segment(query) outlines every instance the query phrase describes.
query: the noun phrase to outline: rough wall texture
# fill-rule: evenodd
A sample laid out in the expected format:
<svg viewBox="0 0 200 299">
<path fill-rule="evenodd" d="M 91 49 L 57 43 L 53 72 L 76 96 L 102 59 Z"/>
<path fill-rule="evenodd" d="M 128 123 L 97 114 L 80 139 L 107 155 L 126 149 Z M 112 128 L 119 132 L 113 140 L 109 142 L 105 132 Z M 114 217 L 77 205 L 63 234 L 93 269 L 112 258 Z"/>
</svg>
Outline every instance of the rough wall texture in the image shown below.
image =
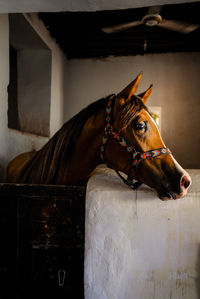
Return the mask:
<svg viewBox="0 0 200 299">
<path fill-rule="evenodd" d="M 138 191 L 134 192 L 120 182 L 111 170 L 100 171 L 90 179 L 87 189 L 86 202 L 85 272 L 85 299 L 166 299 L 189 298 L 196 299 L 200 298 L 200 236 L 199 225 L 200 203 L 200 189 L 199 185 L 200 175 L 200 170 L 189 170 L 193 180 L 193 184 L 188 195 L 182 200 L 164 202 L 160 201 L 150 189 L 145 186 L 140 187 Z"/>
<path fill-rule="evenodd" d="M 140 7 L 156 5 L 164 4 L 175 3 L 194 2 L 199 0 L 133 0 L 135 1 L 129 0 L 115 0 L 109 1 L 103 0 L 99 1 L 95 0 L 79 0 L 74 1 L 58 0 L 57 1 L 51 0 L 31 0 L 27 1 L 21 0 L 1 0 L 0 7 L 0 12 L 4 13 L 11 12 L 36 12 L 40 11 L 44 12 L 46 11 L 50 12 L 71 11 L 91 11 L 117 9 L 122 9 Z"/>
</svg>

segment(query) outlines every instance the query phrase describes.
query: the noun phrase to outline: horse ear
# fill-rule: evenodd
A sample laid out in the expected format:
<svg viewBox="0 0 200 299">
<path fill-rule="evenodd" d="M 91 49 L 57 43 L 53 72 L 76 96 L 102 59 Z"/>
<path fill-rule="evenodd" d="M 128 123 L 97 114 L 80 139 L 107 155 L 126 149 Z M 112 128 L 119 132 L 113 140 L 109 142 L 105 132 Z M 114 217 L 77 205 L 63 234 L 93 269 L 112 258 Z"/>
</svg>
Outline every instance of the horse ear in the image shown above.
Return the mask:
<svg viewBox="0 0 200 299">
<path fill-rule="evenodd" d="M 123 101 L 129 100 L 136 91 L 139 84 L 141 78 L 143 74 L 141 71 L 138 76 L 126 87 L 121 91 L 118 95 L 119 98 L 123 98 L 125 100 Z"/>
<path fill-rule="evenodd" d="M 144 92 L 138 95 L 142 100 L 144 104 L 145 104 L 150 95 L 152 91 L 153 85 L 149 85 L 151 86 Z"/>
</svg>

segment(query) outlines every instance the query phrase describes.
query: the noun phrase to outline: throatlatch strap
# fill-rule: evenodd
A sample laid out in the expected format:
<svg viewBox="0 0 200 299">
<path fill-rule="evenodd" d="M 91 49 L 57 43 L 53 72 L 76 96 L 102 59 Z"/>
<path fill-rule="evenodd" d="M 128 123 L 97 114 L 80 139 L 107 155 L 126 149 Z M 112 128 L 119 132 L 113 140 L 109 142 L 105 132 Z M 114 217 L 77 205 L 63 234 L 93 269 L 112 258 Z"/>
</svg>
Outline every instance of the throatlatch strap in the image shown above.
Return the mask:
<svg viewBox="0 0 200 299">
<path fill-rule="evenodd" d="M 134 190 L 138 188 L 138 187 L 142 185 L 142 183 L 138 181 L 133 182 L 133 181 L 134 180 L 130 181 L 129 180 L 124 178 L 119 172 L 120 171 L 115 170 L 115 171 L 122 181 L 132 189 Z"/>
</svg>

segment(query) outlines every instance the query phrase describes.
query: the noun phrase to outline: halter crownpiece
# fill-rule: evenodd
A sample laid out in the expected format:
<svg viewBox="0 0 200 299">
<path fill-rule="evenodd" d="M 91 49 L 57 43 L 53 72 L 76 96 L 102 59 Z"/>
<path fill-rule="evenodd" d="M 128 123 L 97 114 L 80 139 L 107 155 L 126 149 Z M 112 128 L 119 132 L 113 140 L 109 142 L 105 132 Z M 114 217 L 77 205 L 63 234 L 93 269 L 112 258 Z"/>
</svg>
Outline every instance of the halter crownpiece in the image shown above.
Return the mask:
<svg viewBox="0 0 200 299">
<path fill-rule="evenodd" d="M 171 154 L 171 151 L 167 148 L 161 148 L 144 152 L 138 152 L 130 145 L 128 143 L 123 136 L 121 136 L 118 132 L 114 131 L 114 130 L 111 124 L 111 116 L 113 101 L 115 95 L 112 95 L 109 99 L 106 108 L 106 124 L 102 141 L 102 144 L 100 148 L 100 155 L 103 162 L 104 162 L 104 154 L 106 146 L 110 137 L 114 138 L 131 156 L 132 157 L 132 161 L 129 173 L 127 179 L 124 178 L 119 172 L 115 170 L 118 175 L 123 181 L 126 184 L 131 188 L 135 190 L 135 189 L 139 187 L 142 183 L 138 181 L 134 182 L 135 178 L 139 165 L 141 161 L 150 158 L 155 158 L 162 155 Z"/>
</svg>

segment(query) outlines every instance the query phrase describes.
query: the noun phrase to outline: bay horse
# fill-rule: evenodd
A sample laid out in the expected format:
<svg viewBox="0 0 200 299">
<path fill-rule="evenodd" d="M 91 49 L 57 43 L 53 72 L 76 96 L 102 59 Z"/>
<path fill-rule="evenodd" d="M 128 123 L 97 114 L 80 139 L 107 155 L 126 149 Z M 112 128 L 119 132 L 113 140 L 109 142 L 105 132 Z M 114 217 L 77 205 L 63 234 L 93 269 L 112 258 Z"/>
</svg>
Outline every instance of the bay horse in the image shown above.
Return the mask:
<svg viewBox="0 0 200 299">
<path fill-rule="evenodd" d="M 132 82 L 116 95 L 112 95 L 101 99 L 91 104 L 80 112 L 67 122 L 62 127 L 40 150 L 21 154 L 9 162 L 7 169 L 7 183 L 14 183 L 41 184 L 49 184 L 72 185 L 80 184 L 91 176 L 95 168 L 100 164 L 105 163 L 109 167 L 115 170 L 125 183 L 134 189 L 143 183 L 154 189 L 160 199 L 165 200 L 182 198 L 186 193 L 191 183 L 191 179 L 189 175 L 178 163 L 173 157 L 171 152 L 165 145 L 161 137 L 157 126 L 145 104 L 152 91 L 152 85 L 144 92 L 138 95 L 135 94 L 143 73 L 140 73 Z M 120 173 L 120 171 L 129 177 L 126 179 Z M 134 184 L 133 180 L 139 180 Z"/>
</svg>

